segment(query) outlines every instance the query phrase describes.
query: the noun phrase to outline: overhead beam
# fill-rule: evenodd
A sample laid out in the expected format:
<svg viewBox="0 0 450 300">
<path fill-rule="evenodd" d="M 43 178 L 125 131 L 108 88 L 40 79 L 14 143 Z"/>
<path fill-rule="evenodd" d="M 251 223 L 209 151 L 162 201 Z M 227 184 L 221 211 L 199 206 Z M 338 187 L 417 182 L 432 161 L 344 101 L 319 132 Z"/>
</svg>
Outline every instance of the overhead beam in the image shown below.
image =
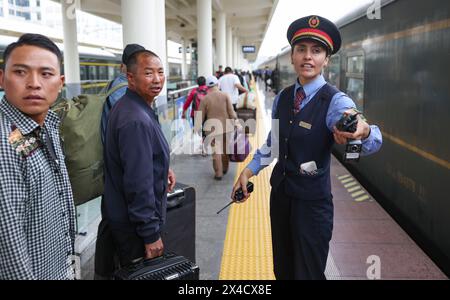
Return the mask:
<svg viewBox="0 0 450 300">
<path fill-rule="evenodd" d="M 234 36 L 238 37 L 242 44 L 256 45 L 257 51 L 267 31 L 274 14 L 276 8 L 280 0 L 211 0 L 213 11 L 213 18 L 216 19 L 217 12 L 224 12 L 227 16 L 227 26 L 236 29 Z M 166 22 L 168 37 L 176 39 L 178 43 L 181 38 L 197 40 L 197 0 L 165 0 L 166 12 Z M 81 10 L 88 12 L 115 22 L 121 23 L 121 4 L 130 5 L 126 0 L 80 0 L 81 4 Z M 216 27 L 215 21 L 213 22 L 213 31 Z M 51 0 L 58 3 L 61 0 Z M 186 25 L 183 27 L 179 26 L 182 24 Z"/>
</svg>

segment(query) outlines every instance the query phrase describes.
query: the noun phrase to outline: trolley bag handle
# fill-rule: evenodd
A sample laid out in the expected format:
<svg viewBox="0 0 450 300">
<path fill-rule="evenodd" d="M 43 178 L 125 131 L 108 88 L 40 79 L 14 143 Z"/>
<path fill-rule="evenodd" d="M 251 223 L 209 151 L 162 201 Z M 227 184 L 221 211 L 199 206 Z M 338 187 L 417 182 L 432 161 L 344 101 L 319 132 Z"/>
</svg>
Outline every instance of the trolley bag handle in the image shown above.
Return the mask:
<svg viewBox="0 0 450 300">
<path fill-rule="evenodd" d="M 183 190 L 179 189 L 181 190 L 176 190 L 172 193 L 170 193 L 168 194 L 167 205 L 167 209 L 170 209 L 175 208 L 182 205 L 185 199 L 185 195 L 184 190 Z"/>
</svg>

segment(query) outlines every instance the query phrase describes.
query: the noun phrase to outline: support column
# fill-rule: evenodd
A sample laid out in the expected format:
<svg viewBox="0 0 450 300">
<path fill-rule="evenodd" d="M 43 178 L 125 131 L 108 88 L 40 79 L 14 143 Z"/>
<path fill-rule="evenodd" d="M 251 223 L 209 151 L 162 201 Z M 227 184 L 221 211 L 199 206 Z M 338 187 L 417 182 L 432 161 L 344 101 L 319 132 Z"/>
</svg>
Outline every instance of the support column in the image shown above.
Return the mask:
<svg viewBox="0 0 450 300">
<path fill-rule="evenodd" d="M 242 51 L 242 43 L 240 43 L 239 46 L 239 51 L 241 59 L 240 60 L 239 68 L 242 69 L 244 64 L 244 55 Z"/>
<path fill-rule="evenodd" d="M 230 66 L 231 66 L 233 61 L 233 38 L 232 27 L 228 26 L 227 29 L 227 41 L 226 45 L 227 49 L 227 57 L 226 66 L 223 67 Z M 230 25 L 229 23 L 228 25 Z"/>
<path fill-rule="evenodd" d="M 213 74 L 213 55 L 212 50 L 213 46 L 212 41 L 212 0 L 197 0 L 197 6 L 198 48 L 198 76 L 203 76 L 207 77 Z"/>
<path fill-rule="evenodd" d="M 217 39 L 215 44 L 213 41 L 212 51 L 212 55 L 213 69 L 213 73 L 214 73 L 216 69 L 215 70 L 215 65 L 216 65 L 218 60 L 216 59 L 218 59 L 217 46 Z"/>
<path fill-rule="evenodd" d="M 217 52 L 217 64 L 226 67 L 226 33 L 227 35 L 226 28 L 226 15 L 224 12 L 220 12 L 217 15 L 216 22 L 217 22 L 216 26 L 216 30 Z"/>
<path fill-rule="evenodd" d="M 187 80 L 188 69 L 187 66 L 187 45 L 186 40 L 184 37 L 182 40 L 182 77 L 183 80 Z"/>
<path fill-rule="evenodd" d="M 77 27 L 76 14 L 77 2 L 74 0 L 61 0 L 62 17 L 64 48 L 64 69 L 66 88 L 66 97 L 71 98 L 80 94 L 81 94 L 80 65 L 79 58 L 77 35 Z"/>
<path fill-rule="evenodd" d="M 237 68 L 240 69 L 242 68 L 243 55 L 242 51 L 242 47 L 241 42 L 238 42 L 238 49 L 237 47 L 238 55 L 238 63 Z"/>
<path fill-rule="evenodd" d="M 146 0 L 129 0 L 125 1 L 122 1 L 121 9 L 122 17 L 124 47 L 128 44 L 137 43 L 154 52 L 159 56 L 165 68 L 166 80 L 169 76 L 169 69 L 167 59 L 166 19 L 165 10 L 165 0 L 154 0 L 150 1 Z M 167 94 L 166 84 L 160 97 L 163 102 L 163 96 Z"/>
<path fill-rule="evenodd" d="M 238 39 L 237 37 L 233 37 L 233 67 L 232 65 L 233 70 L 237 68 L 238 62 L 238 56 L 239 54 L 237 49 L 238 47 Z"/>
</svg>

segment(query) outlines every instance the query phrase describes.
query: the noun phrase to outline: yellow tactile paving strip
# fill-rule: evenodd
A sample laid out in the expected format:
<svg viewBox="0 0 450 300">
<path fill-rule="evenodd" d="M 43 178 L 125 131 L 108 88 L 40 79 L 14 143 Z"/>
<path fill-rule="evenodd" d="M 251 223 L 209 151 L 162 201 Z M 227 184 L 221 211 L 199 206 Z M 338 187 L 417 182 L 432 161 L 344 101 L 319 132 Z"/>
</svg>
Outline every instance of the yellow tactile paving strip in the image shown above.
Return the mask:
<svg viewBox="0 0 450 300">
<path fill-rule="evenodd" d="M 232 205 L 229 215 L 222 259 L 221 270 L 219 280 L 274 280 L 271 239 L 271 234 L 269 214 L 270 185 L 269 180 L 272 171 L 272 167 L 268 167 L 257 176 L 250 179 L 254 183 L 255 189 L 248 201 L 243 204 L 238 205 L 236 204 Z M 257 127 L 256 134 L 250 137 L 253 151 L 263 144 L 268 134 L 264 131 L 262 111 L 259 100 L 257 98 Z M 235 180 L 236 181 L 239 175 L 252 158 L 250 155 L 245 162 L 239 164 Z"/>
</svg>

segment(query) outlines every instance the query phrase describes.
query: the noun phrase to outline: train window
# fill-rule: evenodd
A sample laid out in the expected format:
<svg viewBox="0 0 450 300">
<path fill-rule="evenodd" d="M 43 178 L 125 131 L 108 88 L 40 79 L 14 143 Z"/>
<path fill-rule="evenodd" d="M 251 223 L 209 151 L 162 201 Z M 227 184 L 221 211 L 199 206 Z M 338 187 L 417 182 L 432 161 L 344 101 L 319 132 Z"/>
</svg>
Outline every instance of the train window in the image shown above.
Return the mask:
<svg viewBox="0 0 450 300">
<path fill-rule="evenodd" d="M 365 61 L 363 52 L 357 51 L 359 52 L 349 53 L 347 57 L 347 61 L 346 70 L 347 70 L 346 77 L 346 81 L 347 87 L 346 91 L 349 97 L 354 101 L 359 111 L 364 112 L 364 74 L 365 70 L 364 65 Z"/>
<path fill-rule="evenodd" d="M 83 80 L 88 80 L 87 76 L 86 67 L 83 65 L 81 65 L 80 68 L 80 79 Z"/>
<path fill-rule="evenodd" d="M 107 80 L 108 78 L 107 66 L 98 66 L 98 69 L 99 75 L 97 79 L 100 80 Z"/>
<path fill-rule="evenodd" d="M 114 68 L 114 78 L 115 78 L 120 75 L 121 71 L 120 72 L 120 68 L 116 67 L 118 68 Z"/>
<path fill-rule="evenodd" d="M 330 58 L 330 62 L 329 63 L 328 68 L 326 68 L 324 73 L 326 78 L 328 82 L 335 86 L 339 89 L 340 85 L 340 57 L 339 55 L 335 55 Z"/>
<path fill-rule="evenodd" d="M 364 57 L 359 55 L 358 56 L 354 56 L 348 57 L 347 68 L 347 72 L 353 74 L 363 74 L 364 72 Z"/>
<path fill-rule="evenodd" d="M 347 93 L 350 98 L 354 101 L 356 105 L 358 110 L 362 112 L 364 111 L 364 99 L 363 101 L 364 93 L 364 82 L 362 79 L 352 78 L 348 78 L 347 85 Z"/>
<path fill-rule="evenodd" d="M 115 77 L 115 68 L 112 66 L 108 66 L 108 80 L 113 80 Z"/>
<path fill-rule="evenodd" d="M 97 78 L 97 66 L 89 66 L 88 69 L 88 79 L 91 80 L 96 80 Z"/>
</svg>

